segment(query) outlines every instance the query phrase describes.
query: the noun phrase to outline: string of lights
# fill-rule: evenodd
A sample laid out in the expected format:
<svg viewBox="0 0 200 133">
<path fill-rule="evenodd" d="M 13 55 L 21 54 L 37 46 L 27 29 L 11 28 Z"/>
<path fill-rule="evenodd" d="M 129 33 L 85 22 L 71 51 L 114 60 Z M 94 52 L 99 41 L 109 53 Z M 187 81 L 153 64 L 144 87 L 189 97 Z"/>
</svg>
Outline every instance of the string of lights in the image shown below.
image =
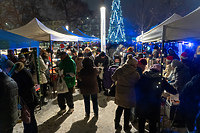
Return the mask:
<svg viewBox="0 0 200 133">
<path fill-rule="evenodd" d="M 123 20 L 121 7 L 120 4 L 120 0 L 113 0 L 112 3 L 112 9 L 111 14 L 109 27 L 108 34 L 108 42 L 111 43 L 115 43 L 126 42 L 126 40 L 124 26 Z"/>
</svg>

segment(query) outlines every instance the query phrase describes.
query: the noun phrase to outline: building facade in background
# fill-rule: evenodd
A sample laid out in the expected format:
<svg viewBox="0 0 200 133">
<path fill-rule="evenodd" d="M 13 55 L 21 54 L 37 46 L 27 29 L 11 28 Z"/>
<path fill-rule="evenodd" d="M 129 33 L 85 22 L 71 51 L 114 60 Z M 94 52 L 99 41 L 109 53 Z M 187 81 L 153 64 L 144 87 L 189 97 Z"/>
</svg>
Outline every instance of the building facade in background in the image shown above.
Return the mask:
<svg viewBox="0 0 200 133">
<path fill-rule="evenodd" d="M 92 16 L 90 17 L 84 18 L 86 19 L 81 21 L 83 22 L 76 27 L 72 26 L 70 27 L 71 31 L 72 33 L 73 31 L 73 30 L 77 29 L 77 28 L 83 32 L 84 33 L 90 36 L 94 36 L 99 38 L 100 36 L 100 13 L 98 12 L 94 12 Z M 64 20 L 60 20 L 58 21 L 43 21 L 42 23 L 49 28 L 53 30 L 55 30 L 61 26 L 67 27 L 66 26 L 66 21 Z"/>
</svg>

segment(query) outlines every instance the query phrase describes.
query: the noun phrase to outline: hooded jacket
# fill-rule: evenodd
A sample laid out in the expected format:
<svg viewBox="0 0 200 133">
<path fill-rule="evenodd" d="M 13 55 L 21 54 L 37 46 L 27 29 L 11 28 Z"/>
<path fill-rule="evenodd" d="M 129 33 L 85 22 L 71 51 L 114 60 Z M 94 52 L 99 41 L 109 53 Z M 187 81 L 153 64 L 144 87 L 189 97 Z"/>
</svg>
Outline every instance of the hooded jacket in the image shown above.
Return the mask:
<svg viewBox="0 0 200 133">
<path fill-rule="evenodd" d="M 115 99 L 115 103 L 119 106 L 130 109 L 136 105 L 136 99 L 135 90 L 135 86 L 140 77 L 138 71 L 137 73 L 136 67 L 131 64 L 127 63 L 122 66 L 121 66 L 116 70 L 112 76 L 112 80 L 115 81 L 117 81 L 116 90 Z"/>
<path fill-rule="evenodd" d="M 18 110 L 17 106 L 18 102 L 18 90 L 17 83 L 11 78 L 4 73 L 2 72 L 0 72 L 0 86 L 1 84 L 0 91 L 0 108 L 1 106 L 0 115 L 0 130 L 10 129 L 15 126 L 16 122 L 17 124 L 18 116 Z"/>
<path fill-rule="evenodd" d="M 34 87 L 34 83 L 31 73 L 25 68 L 23 63 L 22 62 L 18 62 L 14 65 L 16 65 L 16 68 L 14 74 L 12 76 L 13 80 L 14 79 L 18 86 L 18 90 L 19 96 L 23 98 L 23 100 L 27 103 L 32 103 L 34 100 L 34 95 L 33 91 Z"/>
</svg>

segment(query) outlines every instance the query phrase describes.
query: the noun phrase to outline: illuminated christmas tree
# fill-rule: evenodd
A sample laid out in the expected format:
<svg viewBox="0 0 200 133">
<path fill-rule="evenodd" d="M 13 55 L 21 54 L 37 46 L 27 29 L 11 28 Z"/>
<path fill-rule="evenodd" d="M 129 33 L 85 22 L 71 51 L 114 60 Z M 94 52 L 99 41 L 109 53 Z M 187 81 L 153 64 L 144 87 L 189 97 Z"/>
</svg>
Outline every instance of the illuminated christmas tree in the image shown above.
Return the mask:
<svg viewBox="0 0 200 133">
<path fill-rule="evenodd" d="M 112 8 L 110 20 L 108 35 L 108 38 L 107 39 L 109 43 L 115 43 L 126 42 L 126 40 L 124 26 L 122 15 L 121 5 L 120 4 L 120 0 L 113 0 L 112 3 Z"/>
</svg>

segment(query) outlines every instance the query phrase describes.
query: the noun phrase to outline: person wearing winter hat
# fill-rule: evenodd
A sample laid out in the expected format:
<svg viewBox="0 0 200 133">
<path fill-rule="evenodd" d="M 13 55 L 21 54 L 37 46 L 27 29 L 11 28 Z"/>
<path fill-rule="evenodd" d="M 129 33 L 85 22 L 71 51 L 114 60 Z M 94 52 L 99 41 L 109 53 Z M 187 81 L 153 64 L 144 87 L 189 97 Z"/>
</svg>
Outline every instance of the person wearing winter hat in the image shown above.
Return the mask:
<svg viewBox="0 0 200 133">
<path fill-rule="evenodd" d="M 123 62 L 125 63 L 127 59 L 127 57 L 129 54 L 133 54 L 131 55 L 136 56 L 134 51 L 133 50 L 132 46 L 131 48 L 130 46 L 127 50 L 127 52 L 124 57 Z"/>
<path fill-rule="evenodd" d="M 3 71 L 7 73 L 8 76 L 12 77 L 15 81 L 17 83 L 18 87 L 19 96 L 24 100 L 28 107 L 30 111 L 31 115 L 31 123 L 28 124 L 24 123 L 24 132 L 29 132 L 31 131 L 37 133 L 37 123 L 35 119 L 34 113 L 34 109 L 37 104 L 37 100 L 36 97 L 33 92 L 34 86 L 34 81 L 33 81 L 31 73 L 25 68 L 23 63 L 19 62 L 18 62 L 15 64 L 11 61 L 8 59 L 4 60 L 1 63 L 1 67 Z"/>
<path fill-rule="evenodd" d="M 171 61 L 172 63 L 173 57 L 174 56 L 167 56 L 166 61 L 166 66 L 164 71 L 163 69 L 163 77 L 167 78 L 170 74 L 172 70 Z"/>
<path fill-rule="evenodd" d="M 68 104 L 69 110 L 68 109 L 67 114 L 69 114 L 73 113 L 74 109 L 73 93 L 73 89 L 76 83 L 75 80 L 76 82 L 76 76 L 75 78 L 76 72 L 76 64 L 72 58 L 71 60 L 71 57 L 65 52 L 64 54 L 64 51 L 61 55 L 61 62 L 59 64 L 59 69 L 62 70 L 63 70 L 63 78 L 65 81 L 67 85 L 69 92 L 58 94 L 57 100 L 58 98 L 58 104 L 60 108 L 60 112 L 59 110 L 58 114 L 61 115 L 66 112 L 66 108 L 65 101 L 67 101 L 67 106 Z"/>
<path fill-rule="evenodd" d="M 157 128 L 156 126 L 159 122 L 160 118 L 160 114 L 161 96 L 162 92 L 165 90 L 170 93 L 175 94 L 176 94 L 176 90 L 171 86 L 170 86 L 164 78 L 163 81 L 160 74 L 161 70 L 161 65 L 159 64 L 155 64 L 150 67 L 150 71 L 145 71 L 138 82 L 136 88 L 135 86 L 136 98 L 136 107 L 135 112 L 138 118 L 139 118 L 138 127 L 138 132 L 140 133 L 144 133 L 146 120 L 148 119 L 150 124 L 149 125 L 149 132 L 151 133 L 155 133 L 157 132 Z"/>
<path fill-rule="evenodd" d="M 8 59 L 12 61 L 14 63 L 15 63 L 19 60 L 18 59 L 14 54 L 14 50 L 7 50 L 7 55 Z"/>
<path fill-rule="evenodd" d="M 92 60 L 89 58 L 84 58 L 82 62 L 83 66 L 83 67 L 80 71 L 79 77 L 80 75 L 81 85 L 80 90 L 82 95 L 83 95 L 85 107 L 86 118 L 90 116 L 90 97 L 91 97 L 93 105 L 93 111 L 95 116 L 98 117 L 98 104 L 97 95 L 99 91 L 98 85 L 97 78 L 96 78 L 99 73 L 97 69 L 95 67 L 94 69 L 94 64 Z"/>
<path fill-rule="evenodd" d="M 186 66 L 181 62 L 178 60 L 176 59 L 172 61 L 171 65 L 173 70 L 172 75 L 172 77 L 169 82 L 170 82 L 171 85 L 180 93 L 182 90 L 184 86 L 191 78 L 190 72 L 188 67 Z"/>
<path fill-rule="evenodd" d="M 14 65 L 14 64 L 11 60 L 7 59 L 4 60 L 3 58 L 0 62 L 0 67 L 1 65 L 2 70 L 8 74 L 11 73 L 11 70 Z"/>
<path fill-rule="evenodd" d="M 118 106 L 116 110 L 115 119 L 115 129 L 118 130 L 116 131 L 121 130 L 122 126 L 118 123 L 120 123 L 121 116 L 123 111 L 124 111 L 124 131 L 126 132 L 130 132 L 131 126 L 129 123 L 131 111 L 132 108 L 136 106 L 136 101 L 135 86 L 140 77 L 139 74 L 136 69 L 137 67 L 138 62 L 131 54 L 127 56 L 129 57 L 128 58 L 125 64 L 124 64 L 118 68 L 116 70 L 112 76 L 111 76 L 113 81 L 117 81 L 116 87 L 115 100 L 115 104 L 119 105 Z"/>
<path fill-rule="evenodd" d="M 102 51 L 99 55 L 95 58 L 94 63 L 97 68 L 98 66 L 101 73 L 100 73 L 97 77 L 99 87 L 99 91 L 106 90 L 104 86 L 103 87 L 103 82 L 105 82 L 105 72 L 109 71 L 108 70 L 108 68 L 110 64 L 110 60 L 108 56 L 107 56 L 105 52 Z"/>
<path fill-rule="evenodd" d="M 182 58 L 184 60 L 188 59 L 188 54 L 185 52 L 183 52 L 180 57 L 182 61 Z"/>
<path fill-rule="evenodd" d="M 143 58 L 144 54 L 142 53 L 138 53 L 137 58 L 137 60 L 141 60 L 139 59 Z"/>
<path fill-rule="evenodd" d="M 18 56 L 18 61 L 23 63 L 24 65 L 26 61 L 25 55 L 24 57 L 24 54 L 20 53 Z"/>
<path fill-rule="evenodd" d="M 138 61 L 137 70 L 140 75 L 141 77 L 143 73 L 146 68 L 147 62 L 148 61 L 144 58 L 142 58 Z"/>
<path fill-rule="evenodd" d="M 188 49 L 187 52 L 183 52 L 180 57 L 182 63 L 188 67 L 190 71 L 191 76 L 193 77 L 196 73 L 194 68 L 195 64 L 193 61 L 193 57 L 195 56 L 192 56 L 190 51 Z"/>
</svg>

